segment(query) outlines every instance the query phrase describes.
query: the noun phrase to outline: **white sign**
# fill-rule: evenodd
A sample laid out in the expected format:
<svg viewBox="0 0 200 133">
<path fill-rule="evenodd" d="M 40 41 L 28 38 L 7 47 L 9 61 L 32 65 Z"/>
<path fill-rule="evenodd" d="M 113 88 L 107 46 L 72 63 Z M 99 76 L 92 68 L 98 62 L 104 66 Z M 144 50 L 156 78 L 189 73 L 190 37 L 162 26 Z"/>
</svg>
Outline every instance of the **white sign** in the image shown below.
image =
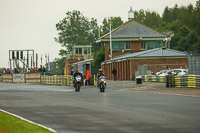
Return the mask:
<svg viewBox="0 0 200 133">
<path fill-rule="evenodd" d="M 18 83 L 24 82 L 24 74 L 13 74 L 13 82 Z"/>
</svg>

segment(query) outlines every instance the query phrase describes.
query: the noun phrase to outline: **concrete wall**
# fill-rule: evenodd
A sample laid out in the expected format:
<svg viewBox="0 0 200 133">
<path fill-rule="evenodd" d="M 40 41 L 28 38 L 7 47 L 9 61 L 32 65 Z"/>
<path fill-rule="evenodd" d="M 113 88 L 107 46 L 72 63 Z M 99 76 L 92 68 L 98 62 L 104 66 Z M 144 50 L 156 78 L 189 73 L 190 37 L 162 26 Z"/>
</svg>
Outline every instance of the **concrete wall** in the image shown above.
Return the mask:
<svg viewBox="0 0 200 133">
<path fill-rule="evenodd" d="M 40 83 L 40 73 L 28 73 L 24 74 L 5 74 L 2 76 L 2 80 L 3 82 L 12 83 Z"/>
<path fill-rule="evenodd" d="M 3 77 L 3 82 L 5 82 L 9 83 L 13 82 L 13 79 L 12 74 L 4 74 Z"/>
<path fill-rule="evenodd" d="M 40 83 L 40 73 L 26 73 L 25 76 L 25 83 Z"/>
</svg>

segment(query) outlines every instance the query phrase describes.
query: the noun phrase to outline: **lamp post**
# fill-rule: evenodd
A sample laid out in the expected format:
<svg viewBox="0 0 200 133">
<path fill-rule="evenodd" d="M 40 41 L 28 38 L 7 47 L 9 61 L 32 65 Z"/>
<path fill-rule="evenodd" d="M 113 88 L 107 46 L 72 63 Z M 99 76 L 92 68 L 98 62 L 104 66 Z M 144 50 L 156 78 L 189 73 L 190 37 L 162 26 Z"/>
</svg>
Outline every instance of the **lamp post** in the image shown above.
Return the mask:
<svg viewBox="0 0 200 133">
<path fill-rule="evenodd" d="M 46 62 L 45 66 L 46 64 L 46 70 L 48 66 L 47 63 L 47 54 L 45 53 Z"/>
<path fill-rule="evenodd" d="M 110 21 L 110 59 L 112 59 L 112 39 L 111 36 L 112 38 L 111 33 L 111 19 Z"/>
</svg>

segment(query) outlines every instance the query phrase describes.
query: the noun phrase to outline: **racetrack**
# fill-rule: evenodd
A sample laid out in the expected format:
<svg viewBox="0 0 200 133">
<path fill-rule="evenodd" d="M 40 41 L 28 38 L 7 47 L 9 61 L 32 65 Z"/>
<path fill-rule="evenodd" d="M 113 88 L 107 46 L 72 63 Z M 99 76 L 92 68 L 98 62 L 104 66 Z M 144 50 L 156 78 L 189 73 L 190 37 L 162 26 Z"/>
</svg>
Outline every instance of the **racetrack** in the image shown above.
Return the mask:
<svg viewBox="0 0 200 133">
<path fill-rule="evenodd" d="M 59 133 L 112 133 L 168 133 L 198 133 L 200 129 L 200 119 L 199 115 L 200 109 L 200 98 L 198 97 L 183 96 L 160 94 L 156 94 L 143 91 L 131 91 L 127 88 L 141 88 L 145 85 L 137 85 L 131 81 L 108 81 L 107 88 L 105 93 L 100 93 L 97 87 L 91 86 L 83 86 L 80 92 L 75 92 L 73 87 L 65 86 L 54 86 L 27 84 L 14 84 L 0 83 L 0 109 L 2 109 L 18 115 L 35 122 L 54 129 Z"/>
</svg>

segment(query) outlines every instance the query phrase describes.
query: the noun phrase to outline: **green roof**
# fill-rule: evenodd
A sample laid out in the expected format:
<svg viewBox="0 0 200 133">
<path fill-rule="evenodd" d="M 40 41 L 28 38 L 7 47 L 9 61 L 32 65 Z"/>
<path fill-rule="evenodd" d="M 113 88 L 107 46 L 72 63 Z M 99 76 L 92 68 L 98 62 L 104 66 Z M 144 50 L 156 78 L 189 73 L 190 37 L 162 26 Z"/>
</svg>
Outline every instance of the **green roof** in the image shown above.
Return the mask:
<svg viewBox="0 0 200 133">
<path fill-rule="evenodd" d="M 184 52 L 170 49 L 166 48 L 167 49 L 160 48 L 157 48 L 153 49 L 140 52 L 134 53 L 128 53 L 118 56 L 112 58 L 114 59 L 104 61 L 107 62 L 111 62 L 119 60 L 127 59 L 132 58 L 145 58 L 160 57 L 187 57 L 187 54 Z"/>
</svg>

